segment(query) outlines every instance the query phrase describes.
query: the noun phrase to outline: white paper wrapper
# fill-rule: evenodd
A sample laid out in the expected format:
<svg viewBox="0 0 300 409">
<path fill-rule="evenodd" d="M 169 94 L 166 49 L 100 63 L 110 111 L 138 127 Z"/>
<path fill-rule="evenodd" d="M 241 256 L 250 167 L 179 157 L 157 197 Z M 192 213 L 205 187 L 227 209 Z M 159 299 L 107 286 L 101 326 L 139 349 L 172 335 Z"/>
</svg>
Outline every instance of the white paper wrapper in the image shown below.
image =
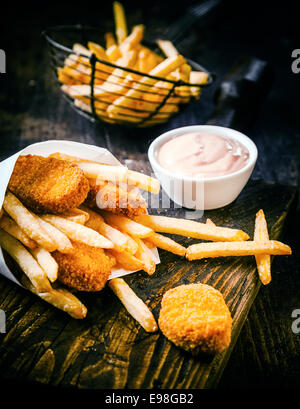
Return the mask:
<svg viewBox="0 0 300 409">
<path fill-rule="evenodd" d="M 34 154 L 46 157 L 55 152 L 59 152 L 91 160 L 113 165 L 121 165 L 121 163 L 106 149 L 91 145 L 76 142 L 60 140 L 49 140 L 49 141 L 32 144 L 10 157 L 0 163 L 0 210 L 2 207 L 6 189 L 16 161 L 19 155 L 24 154 Z M 0 249 L 0 274 L 3 275 L 20 286 L 23 286 L 15 277 L 6 265 L 1 248 Z M 113 268 L 110 278 L 121 277 L 133 273 L 133 271 L 117 268 Z M 149 250 L 149 252 L 156 264 L 160 263 L 158 252 L 156 248 Z"/>
</svg>

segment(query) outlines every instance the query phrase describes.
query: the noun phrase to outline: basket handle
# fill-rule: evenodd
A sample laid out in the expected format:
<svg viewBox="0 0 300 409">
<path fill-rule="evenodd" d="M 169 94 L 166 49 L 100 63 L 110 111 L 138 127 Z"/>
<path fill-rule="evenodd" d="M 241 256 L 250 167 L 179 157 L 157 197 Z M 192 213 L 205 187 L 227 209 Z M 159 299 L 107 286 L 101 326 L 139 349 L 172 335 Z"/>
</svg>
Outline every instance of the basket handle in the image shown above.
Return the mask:
<svg viewBox="0 0 300 409">
<path fill-rule="evenodd" d="M 170 25 L 163 33 L 162 37 L 170 41 L 175 44 L 179 42 L 190 28 L 194 24 L 201 18 L 206 16 L 219 6 L 222 0 L 206 0 L 193 6 L 189 7 L 184 15 L 178 20 Z"/>
<path fill-rule="evenodd" d="M 255 117 L 261 105 L 271 88 L 274 77 L 274 74 L 268 62 L 252 57 L 240 57 L 234 64 L 216 90 L 214 97 L 215 101 L 215 109 L 206 123 L 208 125 L 214 125 L 228 127 L 243 131 L 248 129 Z"/>
</svg>

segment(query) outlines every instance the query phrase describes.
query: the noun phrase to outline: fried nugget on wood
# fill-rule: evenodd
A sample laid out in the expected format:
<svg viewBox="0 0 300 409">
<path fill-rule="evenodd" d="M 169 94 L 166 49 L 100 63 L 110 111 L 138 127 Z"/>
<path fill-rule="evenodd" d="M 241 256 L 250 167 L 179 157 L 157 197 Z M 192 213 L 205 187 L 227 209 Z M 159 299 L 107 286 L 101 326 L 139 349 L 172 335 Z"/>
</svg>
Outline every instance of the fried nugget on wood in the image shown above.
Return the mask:
<svg viewBox="0 0 300 409">
<path fill-rule="evenodd" d="M 146 213 L 146 202 L 139 192 L 135 189 L 130 191 L 121 185 L 117 185 L 109 182 L 104 182 L 100 183 L 93 179 L 89 179 L 90 185 L 90 189 L 85 204 L 90 207 L 99 208 L 107 210 L 117 214 L 121 214 L 129 217 L 141 215 Z"/>
<path fill-rule="evenodd" d="M 195 355 L 201 351 L 207 353 L 214 353 L 221 352 L 229 346 L 231 338 L 231 334 L 232 320 L 230 312 L 221 293 L 216 289 L 211 286 L 205 284 L 197 283 L 198 284 L 181 285 L 167 291 L 163 296 L 158 323 L 161 330 L 166 337 L 176 345 L 190 352 Z"/>
<path fill-rule="evenodd" d="M 52 253 L 52 255 L 58 264 L 59 268 L 58 273 L 58 280 L 70 287 L 82 291 L 99 291 L 104 287 L 111 272 L 111 268 L 114 262 L 105 253 L 103 249 L 93 247 L 80 243 L 72 241 L 73 251 L 67 254 L 56 251 Z"/>
<path fill-rule="evenodd" d="M 87 196 L 89 189 L 89 183 L 82 170 L 75 164 L 70 163 L 66 161 L 48 157 L 44 157 L 37 155 L 21 155 L 17 160 L 7 188 L 12 191 L 22 202 L 26 206 L 36 213 L 60 213 L 78 206 L 84 201 Z"/>
</svg>

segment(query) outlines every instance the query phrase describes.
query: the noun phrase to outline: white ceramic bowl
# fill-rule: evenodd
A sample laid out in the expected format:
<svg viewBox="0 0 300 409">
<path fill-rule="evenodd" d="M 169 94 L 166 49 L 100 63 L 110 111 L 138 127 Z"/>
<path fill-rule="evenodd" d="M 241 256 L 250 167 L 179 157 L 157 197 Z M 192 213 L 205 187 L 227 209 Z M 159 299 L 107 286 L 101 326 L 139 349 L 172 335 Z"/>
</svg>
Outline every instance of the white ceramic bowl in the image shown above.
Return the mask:
<svg viewBox="0 0 300 409">
<path fill-rule="evenodd" d="M 238 131 L 228 128 L 218 126 L 204 125 L 197 125 L 173 129 L 157 137 L 151 144 L 148 151 L 149 160 L 155 175 L 160 182 L 162 187 L 169 197 L 179 206 L 191 209 L 195 209 L 206 210 L 219 208 L 227 205 L 234 201 L 243 189 L 250 177 L 256 162 L 258 153 L 256 146 L 250 138 Z M 157 158 L 157 153 L 161 145 L 170 139 L 186 133 L 197 132 L 203 132 L 215 134 L 236 140 L 242 144 L 249 152 L 249 158 L 247 163 L 242 169 L 227 175 L 209 178 L 197 179 L 192 177 L 184 176 L 170 172 L 159 164 Z"/>
</svg>

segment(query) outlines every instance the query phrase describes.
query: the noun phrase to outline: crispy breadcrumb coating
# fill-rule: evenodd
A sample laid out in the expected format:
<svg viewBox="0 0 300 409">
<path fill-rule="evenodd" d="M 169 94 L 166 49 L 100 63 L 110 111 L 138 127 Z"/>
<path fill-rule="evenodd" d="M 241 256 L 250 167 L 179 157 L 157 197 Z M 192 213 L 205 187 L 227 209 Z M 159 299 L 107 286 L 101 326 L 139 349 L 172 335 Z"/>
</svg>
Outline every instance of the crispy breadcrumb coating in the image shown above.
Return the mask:
<svg viewBox="0 0 300 409">
<path fill-rule="evenodd" d="M 199 283 L 195 284 L 181 285 L 167 291 L 164 295 L 161 304 L 161 308 L 158 323 L 161 330 L 165 336 L 177 346 L 197 355 L 200 351 L 207 353 L 214 353 L 221 352 L 229 346 L 231 338 L 231 334 L 232 320 L 230 312 L 221 293 L 211 286 L 204 284 Z"/>
<path fill-rule="evenodd" d="M 7 188 L 14 193 L 24 205 L 36 213 L 60 213 L 78 206 L 85 200 L 89 190 L 89 183 L 82 170 L 76 164 L 50 157 L 44 157 L 37 155 L 21 155 L 17 160 Z"/>
<path fill-rule="evenodd" d="M 99 183 L 99 181 L 89 179 L 90 185 L 90 189 L 85 204 L 90 207 L 98 208 L 107 210 L 117 214 L 121 214 L 130 217 L 137 216 L 143 214 L 145 214 L 147 209 L 146 202 L 137 189 L 134 189 L 130 191 L 125 187 L 121 185 L 116 185 L 109 182 L 105 182 Z"/>
<path fill-rule="evenodd" d="M 105 253 L 103 249 L 89 246 L 84 244 L 72 241 L 73 251 L 67 254 L 56 251 L 52 253 L 52 254 L 59 266 L 58 275 L 58 280 L 69 287 L 74 288 L 80 291 L 99 291 L 104 287 L 111 272 L 111 269 L 113 262 Z"/>
</svg>

